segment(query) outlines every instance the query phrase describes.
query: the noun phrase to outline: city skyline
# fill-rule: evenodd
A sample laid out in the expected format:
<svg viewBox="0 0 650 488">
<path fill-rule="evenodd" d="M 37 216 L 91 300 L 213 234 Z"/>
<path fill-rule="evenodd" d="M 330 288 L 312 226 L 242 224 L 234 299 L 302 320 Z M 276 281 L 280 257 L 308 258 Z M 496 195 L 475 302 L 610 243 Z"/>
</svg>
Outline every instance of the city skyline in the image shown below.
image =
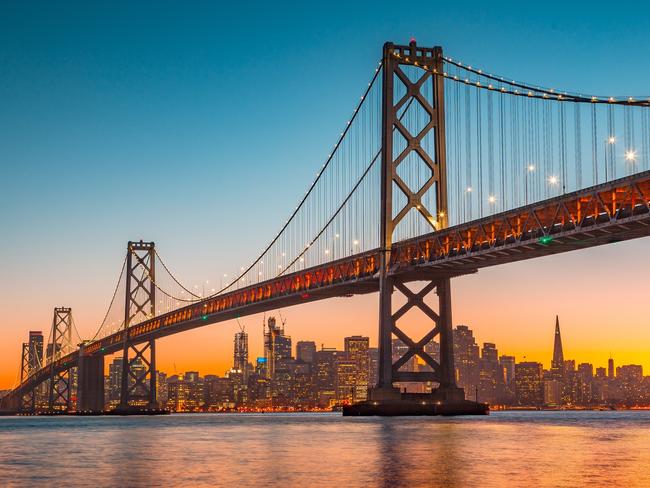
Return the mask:
<svg viewBox="0 0 650 488">
<path fill-rule="evenodd" d="M 510 351 L 501 348 L 496 341 L 486 340 L 475 338 L 478 345 L 491 344 L 495 344 L 501 355 L 511 356 L 518 360 L 532 362 L 537 362 L 551 370 L 554 366 L 554 360 L 556 348 L 555 339 L 556 335 L 547 351 L 548 360 L 539 360 L 526 354 L 518 355 Z M 307 337 L 296 340 L 292 334 L 288 333 L 294 344 L 293 348 L 295 349 L 297 344 L 303 342 L 313 342 L 317 345 L 317 350 L 328 349 L 336 349 L 340 346 L 344 346 L 347 337 L 342 337 L 339 343 L 320 343 L 312 338 Z M 565 348 L 561 345 L 562 357 L 568 357 L 578 363 L 587 363 L 592 364 L 594 368 L 601 367 L 607 367 L 610 360 L 614 360 L 618 366 L 623 365 L 623 362 L 618 362 L 615 354 L 610 353 L 609 357 L 604 361 L 600 362 L 585 360 L 577 360 L 569 348 L 569 354 L 565 356 L 564 353 Z M 246 334 L 249 340 L 247 352 L 252 351 L 249 355 L 249 362 L 252 362 L 254 359 L 264 357 L 264 347 L 250 347 L 250 338 L 255 345 L 255 337 L 248 333 L 246 329 L 241 330 L 233 335 L 237 336 L 242 333 Z M 230 357 L 224 360 L 224 366 L 220 371 L 208 370 L 205 375 L 224 375 L 234 367 L 232 353 Z M 468 324 L 457 324 L 453 328 L 464 327 L 468 327 L 474 332 L 476 331 Z M 561 320 L 558 314 L 554 319 L 554 330 L 557 330 L 557 321 Z M 186 371 L 201 371 L 201 368 L 193 367 L 185 368 Z M 263 345 L 263 334 L 260 332 L 259 343 Z M 377 347 L 377 343 L 370 340 L 370 347 Z M 625 365 L 638 365 L 643 366 L 643 363 L 625 363 Z M 158 368 L 159 372 L 169 373 L 162 368 Z M 284 325 L 291 327 L 287 320 L 284 320 Z M 253 354 L 256 350 L 260 350 L 260 355 Z M 119 359 L 119 353 L 112 356 Z M 564 334 L 564 325 L 561 333 Z M 173 358 L 171 363 L 176 364 Z M 269 318 L 275 318 L 271 314 Z M 644 368 L 647 372 L 650 369 Z M 179 371 L 183 371 L 182 367 Z"/>
<path fill-rule="evenodd" d="M 248 335 L 243 331 L 235 333 L 231 367 L 221 374 L 193 369 L 182 372 L 157 371 L 157 397 L 161 405 L 175 412 L 211 411 L 300 410 L 325 410 L 348 403 L 363 401 L 378 376 L 378 348 L 369 342 L 369 337 L 354 335 L 345 337 L 343 349 L 317 347 L 314 341 L 292 341 L 286 321 L 270 316 L 265 326 L 264 355 L 256 358 L 248 355 L 249 346 Z M 559 319 L 556 315 L 551 363 L 548 368 L 539 363 L 510 355 L 495 343 L 479 341 L 467 325 L 459 325 L 454 330 L 455 376 L 467 399 L 487 402 L 492 406 L 510 408 L 543 407 L 552 408 L 650 407 L 650 376 L 643 376 L 643 366 L 618 364 L 611 357 L 605 367 L 565 357 Z M 109 365 L 105 382 L 106 404 L 114 407 L 118 403 L 122 369 L 122 357 L 115 357 Z M 404 365 L 407 371 L 426 371 L 426 364 L 413 358 Z M 433 340 L 423 350 L 439 361 L 439 344 Z M 405 345 L 398 339 L 393 339 L 393 357 L 399 357 L 405 353 Z M 397 385 L 415 394 L 428 386 L 405 383 Z"/>
<path fill-rule="evenodd" d="M 259 335 L 259 344 L 253 341 L 249 353 L 263 355 L 262 338 L 262 321 L 267 314 L 258 314 L 238 320 L 209 326 L 210 332 L 188 331 L 181 335 L 159 340 L 158 349 L 159 370 L 171 370 L 175 367 L 181 370 L 226 370 L 230 367 L 232 336 L 243 323 L 251 339 Z M 477 320 L 478 326 L 472 323 L 472 328 L 482 337 L 487 334 L 491 341 L 499 344 L 512 355 L 544 364 L 550 364 L 552 360 L 552 347 L 544 341 L 545 332 L 543 324 L 535 331 L 536 341 L 513 338 L 507 329 L 485 325 L 485 321 Z M 570 320 L 564 320 L 563 336 L 573 344 L 572 355 L 578 362 L 590 362 L 596 364 L 606 364 L 611 355 L 626 364 L 641 364 L 645 370 L 650 370 L 650 355 L 640 348 L 636 349 L 615 348 L 616 341 L 610 338 L 607 348 L 594 349 L 575 347 L 575 344 L 587 342 L 580 334 L 584 327 L 574 327 Z M 338 347 L 343 343 L 343 336 L 338 336 L 338 331 L 320 335 L 322 339 L 316 338 L 310 323 L 318 322 L 317 332 L 325 331 L 330 320 L 325 316 L 316 314 L 306 322 L 295 320 L 296 315 L 293 311 L 296 306 L 279 312 L 291 323 L 295 340 L 314 339 L 319 346 Z M 20 342 L 26 341 L 29 330 L 42 330 L 47 341 L 48 327 L 33 327 L 24 331 L 24 337 L 19 337 L 18 349 L 12 351 L 7 361 L 13 366 L 13 371 L 0 371 L 0 389 L 10 388 L 17 381 L 19 372 L 17 367 L 20 357 Z M 336 299 L 345 309 L 354 315 L 356 306 L 354 302 L 366 302 L 361 305 L 365 311 L 374 312 L 376 296 L 366 296 Z M 376 328 L 371 319 L 364 322 L 367 326 L 358 328 L 358 333 L 369 336 L 372 343 L 376 344 Z M 197 348 L 196 354 L 187 356 L 174 354 L 178 349 L 178 342 L 184 343 L 190 348 Z M 409 326 L 410 330 L 425 331 L 427 322 L 414 320 Z M 301 305 L 298 307 L 319 310 L 319 303 Z M 553 324 L 555 313 L 550 312 L 545 322 Z M 472 322 L 456 320 L 454 313 L 454 326 Z M 457 303 L 464 301 L 462 297 L 453 296 Z M 205 336 L 213 338 L 211 343 L 205 343 Z M 541 262 L 556 257 L 537 259 Z M 575 317 L 575 313 L 568 313 L 569 317 Z M 537 323 L 543 322 L 538 316 Z M 350 328 L 350 323 L 343 328 Z M 643 344 L 641 340 L 636 345 Z M 485 270 L 480 273 L 493 271 Z M 466 314 L 471 317 L 476 315 Z"/>
</svg>

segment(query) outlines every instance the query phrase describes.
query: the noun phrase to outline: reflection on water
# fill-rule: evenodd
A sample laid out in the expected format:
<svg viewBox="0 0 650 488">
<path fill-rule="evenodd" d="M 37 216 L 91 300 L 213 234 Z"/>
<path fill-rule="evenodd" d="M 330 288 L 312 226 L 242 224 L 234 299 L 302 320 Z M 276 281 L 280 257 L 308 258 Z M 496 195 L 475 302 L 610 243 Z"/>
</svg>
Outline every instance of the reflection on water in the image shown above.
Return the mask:
<svg viewBox="0 0 650 488">
<path fill-rule="evenodd" d="M 444 418 L 343 418 L 338 414 L 179 415 L 146 418 L 84 417 L 80 418 L 0 417 L 0 486 L 24 486 L 62 484 L 66 486 L 329 486 L 348 487 L 389 486 L 551 486 L 650 486 L 650 412 L 498 412 L 486 417 Z"/>
</svg>

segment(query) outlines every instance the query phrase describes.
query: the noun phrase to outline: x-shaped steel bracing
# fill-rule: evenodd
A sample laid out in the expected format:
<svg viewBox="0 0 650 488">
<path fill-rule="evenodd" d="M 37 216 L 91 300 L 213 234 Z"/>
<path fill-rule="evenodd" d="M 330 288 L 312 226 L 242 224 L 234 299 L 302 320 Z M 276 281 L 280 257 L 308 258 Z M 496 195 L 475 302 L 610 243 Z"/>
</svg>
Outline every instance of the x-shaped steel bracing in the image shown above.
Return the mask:
<svg viewBox="0 0 650 488">
<path fill-rule="evenodd" d="M 123 363 L 120 406 L 127 409 L 131 402 L 145 402 L 151 408 L 156 406 L 155 342 L 152 340 L 139 344 L 130 341 L 129 327 L 136 324 L 136 317 L 150 318 L 155 315 L 155 246 L 153 242 L 129 242 L 127 248 L 126 296 L 125 309 L 125 327 L 123 353 Z M 144 367 L 142 371 L 138 371 L 140 366 Z"/>
<path fill-rule="evenodd" d="M 398 282 L 393 285 L 407 298 L 407 302 L 392 315 L 392 333 L 404 343 L 408 349 L 405 354 L 392 364 L 392 373 L 394 381 L 440 381 L 439 374 L 440 365 L 424 349 L 439 333 L 440 316 L 429 307 L 424 298 L 437 287 L 435 282 L 429 282 L 420 292 L 414 292 L 404 284 Z M 412 339 L 398 327 L 397 322 L 410 310 L 416 307 L 432 320 L 434 327 L 417 342 Z M 426 364 L 432 368 L 433 372 L 403 372 L 399 369 L 414 356 L 420 357 Z"/>
</svg>

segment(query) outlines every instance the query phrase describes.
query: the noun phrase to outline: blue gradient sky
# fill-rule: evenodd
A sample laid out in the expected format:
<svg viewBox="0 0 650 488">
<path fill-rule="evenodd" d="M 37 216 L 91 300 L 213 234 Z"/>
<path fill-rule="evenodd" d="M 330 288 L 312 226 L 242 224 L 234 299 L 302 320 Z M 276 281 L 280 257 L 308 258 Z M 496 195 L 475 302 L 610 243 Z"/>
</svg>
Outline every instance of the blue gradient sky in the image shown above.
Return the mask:
<svg viewBox="0 0 650 488">
<path fill-rule="evenodd" d="M 18 367 L 19 348 L 29 329 L 48 329 L 53 305 L 71 305 L 82 334 L 90 334 L 102 317 L 130 238 L 155 240 L 160 252 L 188 284 L 215 278 L 248 261 L 278 229 L 322 163 L 374 69 L 384 41 L 407 42 L 412 35 L 423 45 L 442 44 L 447 55 L 501 74 L 545 85 L 605 95 L 650 94 L 650 6 L 620 1 L 601 10 L 592 1 L 544 5 L 501 2 L 413 2 L 400 7 L 394 2 L 289 3 L 163 2 L 73 2 L 66 3 L 5 1 L 0 4 L 0 307 L 0 388 L 12 382 Z M 490 270 L 457 281 L 455 288 L 455 322 L 465 321 L 478 331 L 479 339 L 495 341 L 503 351 L 549 361 L 554 313 L 565 313 L 564 332 L 574 341 L 564 348 L 603 360 L 611 348 L 650 367 L 649 319 L 640 306 L 647 300 L 647 239 L 639 241 Z M 327 319 L 317 318 L 325 308 L 318 304 L 286 311 L 296 338 L 312 338 L 338 347 L 347 332 L 375 334 L 376 300 L 367 297 L 328 307 Z M 176 362 L 180 370 L 204 366 L 202 372 L 220 372 L 229 364 L 233 323 L 164 340 L 159 353 L 163 367 Z M 626 290 L 632 300 L 621 318 L 621 303 L 597 298 L 612 289 Z M 606 329 L 613 323 L 635 335 L 613 345 Z M 522 290 L 521 281 L 534 283 Z M 594 314 L 593 307 L 608 307 Z"/>
</svg>

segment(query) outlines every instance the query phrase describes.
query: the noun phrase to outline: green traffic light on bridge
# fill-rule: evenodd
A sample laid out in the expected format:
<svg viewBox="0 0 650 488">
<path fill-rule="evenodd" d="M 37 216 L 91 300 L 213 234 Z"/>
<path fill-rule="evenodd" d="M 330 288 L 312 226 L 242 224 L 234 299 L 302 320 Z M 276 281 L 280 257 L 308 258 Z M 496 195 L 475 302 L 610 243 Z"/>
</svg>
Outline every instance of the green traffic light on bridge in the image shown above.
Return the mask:
<svg viewBox="0 0 650 488">
<path fill-rule="evenodd" d="M 538 239 L 539 244 L 547 245 L 549 244 L 553 241 L 553 237 L 551 236 L 543 236 Z"/>
</svg>

